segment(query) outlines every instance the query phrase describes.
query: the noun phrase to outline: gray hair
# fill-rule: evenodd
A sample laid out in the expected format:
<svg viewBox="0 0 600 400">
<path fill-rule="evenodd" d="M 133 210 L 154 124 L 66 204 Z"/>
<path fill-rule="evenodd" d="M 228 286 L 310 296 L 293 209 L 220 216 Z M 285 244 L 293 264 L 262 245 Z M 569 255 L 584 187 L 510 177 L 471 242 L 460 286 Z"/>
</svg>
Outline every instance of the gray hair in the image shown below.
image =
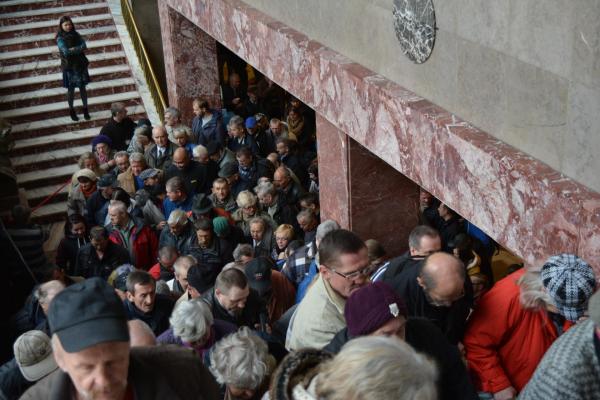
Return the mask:
<svg viewBox="0 0 600 400">
<path fill-rule="evenodd" d="M 127 213 L 127 207 L 125 203 L 119 200 L 111 200 L 109 206 L 109 208 L 113 208 L 112 209 L 123 213 Z"/>
<path fill-rule="evenodd" d="M 86 152 L 82 153 L 78 160 L 78 165 L 80 169 L 83 169 L 84 168 L 84 164 L 86 160 L 92 159 L 96 161 L 96 164 L 98 164 L 98 162 L 95 155 L 91 152 Z"/>
<path fill-rule="evenodd" d="M 263 230 L 267 228 L 267 224 L 263 217 L 254 217 L 253 218 L 252 217 L 248 223 L 248 226 L 252 226 L 254 224 L 260 224 L 263 226 Z"/>
<path fill-rule="evenodd" d="M 224 338 L 216 343 L 210 355 L 210 370 L 219 384 L 224 385 L 228 385 L 243 389 L 257 389 L 269 374 L 269 359 L 268 346 L 261 338 L 254 334 L 246 327 L 242 327 L 239 331 Z"/>
<path fill-rule="evenodd" d="M 121 102 L 116 102 L 111 104 L 111 114 L 113 117 L 117 115 L 116 114 L 120 112 L 125 108 L 125 104 Z"/>
<path fill-rule="evenodd" d="M 134 130 L 134 135 L 137 136 L 143 136 L 149 139 L 150 141 L 151 131 L 150 127 L 146 125 L 141 125 L 143 126 L 136 127 Z"/>
<path fill-rule="evenodd" d="M 188 139 L 189 141 L 192 132 L 190 128 L 184 125 L 177 125 L 177 126 L 173 128 L 173 136 L 175 137 L 179 135 L 181 133 L 183 133 Z"/>
<path fill-rule="evenodd" d="M 181 115 L 181 114 L 180 110 L 175 107 L 169 107 L 164 110 L 165 114 L 168 113 L 173 117 L 179 118 Z"/>
<path fill-rule="evenodd" d="M 277 190 L 273 184 L 269 181 L 265 182 L 262 182 L 257 185 L 254 189 L 255 193 L 260 197 L 260 196 L 269 195 L 273 196 L 276 194 Z"/>
<path fill-rule="evenodd" d="M 162 294 L 160 295 L 170 296 L 171 292 L 169 287 L 166 281 L 162 280 L 158 280 L 156 283 L 156 294 Z"/>
<path fill-rule="evenodd" d="M 118 159 L 116 158 L 127 157 L 129 160 L 129 154 L 125 151 L 119 151 L 115 153 L 113 159 L 116 160 Z"/>
<path fill-rule="evenodd" d="M 146 160 L 145 159 L 144 154 L 143 154 L 139 152 L 132 152 L 130 156 L 130 162 L 142 162 L 145 164 L 146 164 Z"/>
<path fill-rule="evenodd" d="M 173 266 L 175 270 L 178 274 L 182 273 L 185 268 L 186 272 L 191 266 L 197 265 L 197 261 L 193 256 L 187 255 L 183 255 L 185 256 L 180 256 L 175 262 Z"/>
<path fill-rule="evenodd" d="M 235 115 L 229 121 L 227 125 L 227 128 L 230 128 L 236 126 L 240 126 L 244 127 L 244 120 L 242 117 Z"/>
<path fill-rule="evenodd" d="M 342 400 L 346 399 L 363 400 L 383 400 L 387 399 L 406 400 L 418 399 L 423 400 L 437 400 L 436 385 L 437 371 L 434 363 L 415 351 L 410 345 L 398 339 L 379 336 L 365 336 L 350 341 L 342 349 L 338 355 L 320 365 L 316 385 L 316 397 L 325 400 Z"/>
<path fill-rule="evenodd" d="M 241 257 L 243 256 L 247 256 L 253 258 L 254 256 L 254 251 L 252 245 L 248 244 L 238 244 L 235 249 L 234 248 L 233 255 L 234 261 L 239 262 L 241 262 Z"/>
<path fill-rule="evenodd" d="M 197 341 L 205 337 L 213 324 L 213 317 L 210 309 L 206 302 L 200 299 L 194 299 L 181 302 L 174 310 L 169 320 L 172 327 L 174 335 L 178 337 L 183 341 L 189 343 Z"/>
<path fill-rule="evenodd" d="M 171 212 L 167 221 L 168 225 L 182 226 L 186 224 L 188 220 L 188 217 L 186 212 L 180 209 L 176 209 Z"/>
<path fill-rule="evenodd" d="M 34 296 L 40 304 L 49 304 L 56 294 L 57 294 L 65 288 L 65 286 L 63 282 L 56 280 L 51 280 L 40 285 L 34 292 Z"/>
<path fill-rule="evenodd" d="M 193 157 L 197 158 L 203 155 L 207 155 L 208 153 L 207 148 L 204 146 L 202 145 L 198 145 L 194 147 L 192 153 L 193 153 Z"/>
<path fill-rule="evenodd" d="M 332 220 L 326 220 L 319 224 L 316 231 L 316 240 L 320 242 L 325 236 L 327 234 L 332 231 L 340 229 L 339 225 L 336 221 Z"/>
<path fill-rule="evenodd" d="M 409 243 L 409 247 L 420 251 L 421 241 L 423 237 L 428 237 L 435 238 L 439 237 L 439 232 L 433 228 L 429 226 L 425 225 L 419 225 L 412 230 L 409 235 L 408 241 Z"/>
<path fill-rule="evenodd" d="M 531 267 L 518 279 L 517 283 L 520 288 L 520 302 L 524 309 L 545 309 L 547 305 L 552 305 L 553 301 L 544 288 L 541 276 L 541 267 Z"/>
</svg>

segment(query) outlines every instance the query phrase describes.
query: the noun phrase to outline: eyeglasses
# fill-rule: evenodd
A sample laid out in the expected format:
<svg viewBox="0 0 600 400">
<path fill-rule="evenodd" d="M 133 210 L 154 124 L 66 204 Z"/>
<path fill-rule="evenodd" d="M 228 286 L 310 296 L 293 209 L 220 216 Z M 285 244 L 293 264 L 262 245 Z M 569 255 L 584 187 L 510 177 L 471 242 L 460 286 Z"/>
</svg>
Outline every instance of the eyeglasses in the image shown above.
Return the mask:
<svg viewBox="0 0 600 400">
<path fill-rule="evenodd" d="M 370 274 L 371 270 L 371 266 L 369 265 L 365 267 L 356 271 L 349 273 L 342 273 L 337 271 L 333 268 L 327 267 L 329 270 L 342 277 L 350 281 L 355 279 L 359 277 L 367 276 Z"/>
</svg>

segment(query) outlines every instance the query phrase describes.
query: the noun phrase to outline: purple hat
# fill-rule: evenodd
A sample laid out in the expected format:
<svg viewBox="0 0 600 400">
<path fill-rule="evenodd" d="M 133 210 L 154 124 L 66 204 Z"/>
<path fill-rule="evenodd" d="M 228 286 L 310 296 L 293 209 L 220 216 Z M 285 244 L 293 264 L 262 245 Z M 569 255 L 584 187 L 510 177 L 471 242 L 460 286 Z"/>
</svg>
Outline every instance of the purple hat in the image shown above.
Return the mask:
<svg viewBox="0 0 600 400">
<path fill-rule="evenodd" d="M 401 315 L 407 318 L 407 309 L 405 304 L 401 297 L 386 283 L 378 281 L 363 287 L 355 291 L 348 299 L 346 303 L 344 312 L 349 334 L 355 337 L 369 334 L 382 326 L 390 320 Z"/>
<path fill-rule="evenodd" d="M 108 145 L 108 146 L 112 148 L 112 142 L 111 138 L 105 135 L 99 135 L 95 137 L 94 137 L 92 141 L 92 148 L 94 148 L 100 143 L 104 143 Z"/>
<path fill-rule="evenodd" d="M 255 117 L 249 117 L 245 120 L 245 124 L 246 128 L 252 129 L 252 128 L 256 127 L 257 122 Z"/>
</svg>

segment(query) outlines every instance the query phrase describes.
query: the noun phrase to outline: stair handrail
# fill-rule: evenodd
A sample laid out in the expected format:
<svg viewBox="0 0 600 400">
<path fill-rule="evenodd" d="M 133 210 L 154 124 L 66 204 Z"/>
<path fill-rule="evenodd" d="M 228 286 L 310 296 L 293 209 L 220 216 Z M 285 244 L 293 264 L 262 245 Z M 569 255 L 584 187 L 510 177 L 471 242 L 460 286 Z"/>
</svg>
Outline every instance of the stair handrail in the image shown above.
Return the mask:
<svg viewBox="0 0 600 400">
<path fill-rule="evenodd" d="M 153 68 L 149 57 L 133 15 L 133 11 L 129 0 L 121 0 L 121 6 L 123 18 L 142 68 L 151 95 L 154 101 L 158 113 L 161 120 L 162 121 L 164 117 L 164 112 L 167 107 L 166 101 Z"/>
</svg>

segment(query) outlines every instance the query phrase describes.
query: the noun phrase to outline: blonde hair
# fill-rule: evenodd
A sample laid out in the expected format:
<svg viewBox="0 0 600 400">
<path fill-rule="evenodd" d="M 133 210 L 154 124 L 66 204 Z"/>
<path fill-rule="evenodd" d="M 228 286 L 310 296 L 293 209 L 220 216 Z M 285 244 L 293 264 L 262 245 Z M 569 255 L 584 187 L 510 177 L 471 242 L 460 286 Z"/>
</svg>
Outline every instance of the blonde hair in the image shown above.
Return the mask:
<svg viewBox="0 0 600 400">
<path fill-rule="evenodd" d="M 348 342 L 334 358 L 323 363 L 317 376 L 316 389 L 316 397 L 323 400 L 385 400 L 389 399 L 402 400 L 433 400 L 437 398 L 437 393 L 435 384 L 437 373 L 435 365 L 424 356 L 418 353 L 406 343 L 398 339 L 379 336 L 364 336 Z"/>
<path fill-rule="evenodd" d="M 239 193 L 236 200 L 238 207 L 242 208 L 254 205 L 256 205 L 257 201 L 257 196 L 253 193 L 247 190 L 244 190 Z"/>
<path fill-rule="evenodd" d="M 275 236 L 280 235 L 285 235 L 286 239 L 291 240 L 294 236 L 294 229 L 292 225 L 288 224 L 282 224 L 278 226 L 278 227 L 275 231 Z"/>
<path fill-rule="evenodd" d="M 180 136 L 185 136 L 188 141 L 190 140 L 191 131 L 190 128 L 184 125 L 179 125 L 173 128 L 173 137 L 176 138 Z"/>
<path fill-rule="evenodd" d="M 552 299 L 547 293 L 543 285 L 541 277 L 541 267 L 531 267 L 518 279 L 517 284 L 520 288 L 520 301 L 523 308 L 535 310 L 538 309 L 545 309 L 547 305 L 552 305 L 553 303 Z"/>
</svg>

